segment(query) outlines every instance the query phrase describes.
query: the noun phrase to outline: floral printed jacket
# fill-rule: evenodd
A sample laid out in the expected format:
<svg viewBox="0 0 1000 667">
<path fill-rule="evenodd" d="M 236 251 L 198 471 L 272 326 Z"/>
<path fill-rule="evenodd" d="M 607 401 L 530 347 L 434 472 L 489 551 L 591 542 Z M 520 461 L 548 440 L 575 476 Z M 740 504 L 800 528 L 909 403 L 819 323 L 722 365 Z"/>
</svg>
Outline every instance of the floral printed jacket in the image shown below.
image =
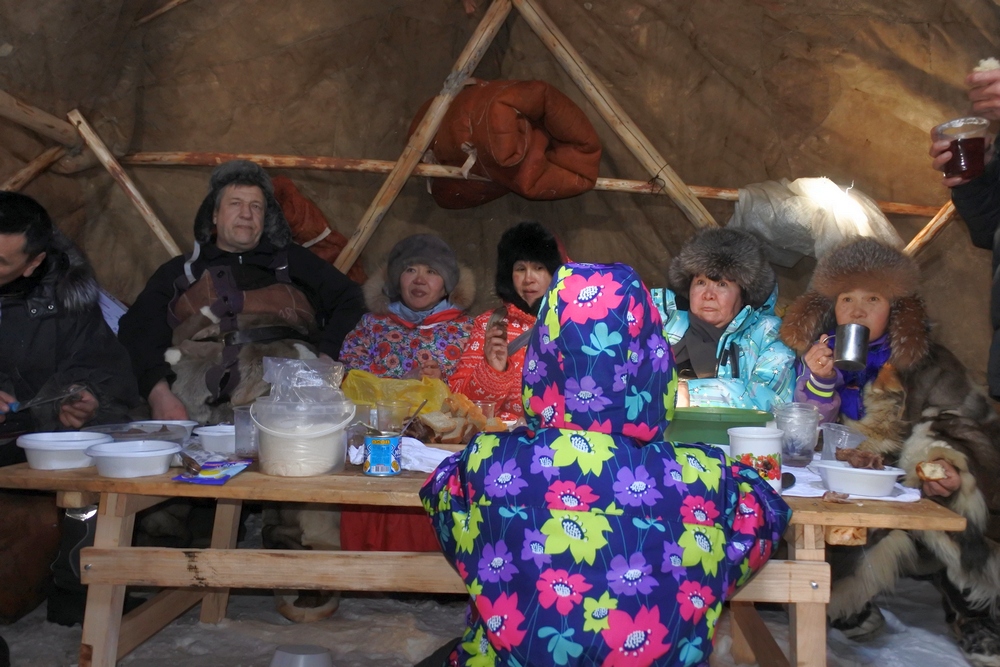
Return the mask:
<svg viewBox="0 0 1000 667">
<path fill-rule="evenodd" d="M 794 353 L 779 338 L 781 319 L 774 315 L 774 306 L 777 300 L 777 290 L 774 290 L 765 304 L 757 310 L 746 305 L 727 327 L 719 343 L 719 358 L 728 362 L 719 364 L 717 378 L 688 379 L 691 406 L 703 406 L 743 408 L 770 411 L 776 405 L 791 401 L 795 382 Z M 688 311 L 678 310 L 674 293 L 666 289 L 652 289 L 652 298 L 664 321 L 664 335 L 672 346 L 686 334 L 689 324 Z M 734 346 L 737 352 L 735 365 L 725 353 Z"/>
<path fill-rule="evenodd" d="M 527 354 L 535 372 L 525 372 L 523 394 L 528 426 L 507 434 L 480 434 L 467 449 L 444 460 L 420 492 L 446 556 L 454 563 L 471 596 L 467 629 L 451 657 L 452 664 L 470 666 L 586 665 L 619 666 L 664 665 L 706 665 L 722 603 L 768 559 L 792 512 L 755 471 L 727 459 L 718 449 L 700 445 L 670 445 L 661 439 L 673 406 L 676 376 L 659 315 L 635 271 L 623 265 L 567 265 L 561 268 L 544 302 Z"/>
<path fill-rule="evenodd" d="M 523 416 L 521 401 L 521 385 L 522 371 L 525 355 L 525 347 L 508 356 L 507 370 L 499 373 L 485 360 L 484 351 L 486 327 L 493 312 L 488 311 L 475 318 L 473 331 L 456 370 L 452 375 L 449 384 L 451 391 L 464 394 L 473 400 L 493 401 L 496 405 L 495 417 L 506 420 L 515 420 Z M 535 317 L 522 311 L 512 304 L 506 304 L 508 315 L 507 336 L 508 344 L 529 330 L 535 321 Z"/>
</svg>

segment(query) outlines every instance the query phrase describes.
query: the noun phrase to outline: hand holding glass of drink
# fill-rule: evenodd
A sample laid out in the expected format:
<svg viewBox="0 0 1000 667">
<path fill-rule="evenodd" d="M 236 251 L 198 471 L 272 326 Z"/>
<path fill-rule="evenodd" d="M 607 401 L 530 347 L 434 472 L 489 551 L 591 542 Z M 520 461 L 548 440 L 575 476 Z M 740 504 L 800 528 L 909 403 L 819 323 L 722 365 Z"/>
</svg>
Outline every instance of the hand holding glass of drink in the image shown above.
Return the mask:
<svg viewBox="0 0 1000 667">
<path fill-rule="evenodd" d="M 934 159 L 933 164 L 935 168 L 944 172 L 944 184 L 950 187 L 963 184 L 981 175 L 986 162 L 987 150 L 990 146 L 989 129 L 989 121 L 984 118 L 971 116 L 948 121 L 937 126 L 932 131 L 932 145 L 930 153 Z"/>
</svg>

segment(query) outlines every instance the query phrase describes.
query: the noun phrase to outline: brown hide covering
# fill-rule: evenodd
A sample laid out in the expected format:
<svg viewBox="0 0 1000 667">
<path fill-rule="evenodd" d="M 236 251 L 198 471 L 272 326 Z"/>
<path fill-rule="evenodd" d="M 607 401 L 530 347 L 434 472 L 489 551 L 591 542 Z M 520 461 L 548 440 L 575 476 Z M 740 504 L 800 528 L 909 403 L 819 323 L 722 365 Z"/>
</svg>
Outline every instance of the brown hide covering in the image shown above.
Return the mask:
<svg viewBox="0 0 1000 667">
<path fill-rule="evenodd" d="M 294 241 L 299 244 L 306 244 L 320 237 L 325 232 L 329 232 L 324 238 L 308 246 L 309 250 L 332 265 L 347 243 L 347 238 L 335 229 L 331 229 L 327 220 L 318 206 L 311 200 L 303 195 L 289 178 L 281 176 L 272 177 L 275 197 L 279 203 L 291 229 Z M 355 261 L 347 273 L 348 278 L 362 285 L 367 278 L 360 259 Z"/>
<path fill-rule="evenodd" d="M 731 189 L 764 181 L 823 175 L 879 199 L 940 207 L 949 197 L 927 155 L 930 128 L 945 120 L 968 114 L 964 78 L 982 57 L 999 56 L 1000 8 L 991 0 L 823 1 L 691 0 L 536 0 L 674 170 L 686 183 Z M 188 2 L 139 27 L 132 23 L 163 4 L 153 0 L 73 0 L 71 13 L 58 0 L 0 0 L 0 89 L 59 118 L 79 107 L 117 155 L 141 151 L 250 152 L 396 160 L 403 150 L 414 111 L 439 90 L 488 7 L 483 0 L 470 18 L 456 0 L 287 0 L 283 2 Z M 664 286 L 670 259 L 696 230 L 668 198 L 593 191 L 567 200 L 537 201 L 507 196 L 473 209 L 442 210 L 427 192 L 425 178 L 409 180 L 366 246 L 361 260 L 370 275 L 395 242 L 411 233 L 434 232 L 446 239 L 483 286 L 493 284 L 497 242 L 503 230 L 521 220 L 538 219 L 562 239 L 575 261 L 631 263 L 649 286 Z M 64 175 L 49 171 L 25 188 L 45 205 L 58 225 L 88 253 L 103 285 L 128 304 L 168 257 L 109 174 L 99 167 Z M 918 256 L 928 314 L 938 324 L 933 334 L 982 379 L 989 342 L 990 253 L 973 247 L 958 220 Z M 613 133 L 531 29 L 513 12 L 473 75 L 482 79 L 544 80 L 577 103 L 593 124 L 602 144 L 601 176 L 647 180 L 651 177 Z M 184 251 L 191 250 L 192 221 L 206 191 L 211 167 L 124 167 Z M 287 176 L 321 208 L 335 229 L 349 238 L 385 179 L 383 175 L 271 169 L 270 174 Z M 0 179 L 6 179 L 53 142 L 0 117 Z M 779 309 L 805 290 L 813 264 L 805 259 L 792 269 L 779 269 Z M 929 220 L 926 216 L 888 216 L 906 241 Z M 702 200 L 717 221 L 725 223 L 733 212 L 733 202 Z M 471 312 L 480 313 L 498 302 L 482 289 Z M 95 164 L 86 150 L 76 162 Z"/>
<path fill-rule="evenodd" d="M 493 183 L 447 179 L 432 179 L 431 191 L 437 203 L 444 208 L 467 208 L 490 201 L 510 191 L 529 199 L 548 200 L 568 198 L 592 189 L 597 178 L 601 152 L 600 141 L 594 128 L 580 108 L 556 88 L 542 81 L 478 81 L 463 89 L 451 104 L 429 149 L 438 164 L 462 166 L 475 150 L 475 163 L 469 172 L 489 178 Z M 431 104 L 429 99 L 419 110 L 410 127 L 411 135 Z"/>
<path fill-rule="evenodd" d="M 6 492 L 0 492 L 0 600 L 0 623 L 12 623 L 37 607 L 45 599 L 47 585 L 51 578 L 50 567 L 58 551 L 60 534 L 59 527 L 60 512 L 53 496 Z"/>
</svg>

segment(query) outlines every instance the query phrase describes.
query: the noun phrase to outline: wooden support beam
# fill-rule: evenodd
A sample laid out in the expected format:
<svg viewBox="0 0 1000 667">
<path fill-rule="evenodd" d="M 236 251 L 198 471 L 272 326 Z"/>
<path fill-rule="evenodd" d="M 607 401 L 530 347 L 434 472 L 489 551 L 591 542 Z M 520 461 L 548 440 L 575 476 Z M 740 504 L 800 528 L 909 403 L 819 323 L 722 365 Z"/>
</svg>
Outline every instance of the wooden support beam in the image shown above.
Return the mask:
<svg viewBox="0 0 1000 667">
<path fill-rule="evenodd" d="M 511 0 L 494 0 L 456 62 L 441 91 L 433 101 L 410 138 L 402 154 L 336 261 L 335 266 L 344 273 L 353 265 L 429 146 L 450 104 L 472 74 L 511 10 Z"/>
<path fill-rule="evenodd" d="M 267 168 L 298 169 L 324 171 L 390 174 L 397 163 L 388 160 L 241 153 L 195 152 L 143 152 L 128 155 L 119 159 L 122 164 L 132 166 L 216 166 L 231 160 L 249 160 Z M 611 178 L 598 178 L 594 190 L 647 195 L 667 195 L 666 190 L 656 182 Z M 443 165 L 417 164 L 411 176 L 486 181 L 490 179 L 474 174 L 463 175 L 461 168 Z M 934 216 L 939 209 L 935 207 L 892 202 L 876 201 L 883 213 L 894 214 Z M 735 201 L 739 200 L 739 190 L 735 188 L 718 188 L 705 186 L 689 185 L 689 189 L 697 198 Z"/>
<path fill-rule="evenodd" d="M 122 658 L 211 593 L 205 590 L 171 590 L 161 592 L 124 616 L 122 621 L 117 650 L 117 660 Z"/>
<path fill-rule="evenodd" d="M 133 25 L 133 27 L 138 27 L 156 18 L 170 10 L 189 1 L 187 0 L 170 0 L 163 5 L 163 6 L 147 15 L 137 20 Z"/>
<path fill-rule="evenodd" d="M 66 147 L 60 145 L 51 147 L 39 155 L 0 185 L 0 191 L 15 192 L 19 191 L 67 153 Z"/>
<path fill-rule="evenodd" d="M 145 200 L 133 182 L 125 172 L 99 136 L 87 122 L 78 110 L 73 110 L 67 115 L 71 122 L 77 129 L 89 147 L 112 177 L 125 192 L 142 217 L 171 257 L 182 254 L 180 248 Z"/>
<path fill-rule="evenodd" d="M 736 664 L 751 664 L 755 663 L 772 667 L 789 667 L 789 662 L 751 602 L 739 602 L 733 601 L 730 606 L 732 616 L 733 646 L 733 656 Z M 736 646 L 741 647 L 738 656 Z"/>
<path fill-rule="evenodd" d="M 908 243 L 903 252 L 911 257 L 915 255 L 941 233 L 954 217 L 956 212 L 953 203 L 949 200 L 917 235 Z"/>
<path fill-rule="evenodd" d="M 48 113 L 22 102 L 0 89 L 0 116 L 19 124 L 43 136 L 53 140 L 67 147 L 75 147 L 80 145 L 80 138 L 72 125 Z"/>
<path fill-rule="evenodd" d="M 703 228 L 717 226 L 716 222 L 696 197 L 631 119 L 550 18 L 534 0 L 512 0 L 519 12 L 594 106 L 598 112 L 654 179 L 661 180 L 668 195 L 695 226 Z"/>
</svg>

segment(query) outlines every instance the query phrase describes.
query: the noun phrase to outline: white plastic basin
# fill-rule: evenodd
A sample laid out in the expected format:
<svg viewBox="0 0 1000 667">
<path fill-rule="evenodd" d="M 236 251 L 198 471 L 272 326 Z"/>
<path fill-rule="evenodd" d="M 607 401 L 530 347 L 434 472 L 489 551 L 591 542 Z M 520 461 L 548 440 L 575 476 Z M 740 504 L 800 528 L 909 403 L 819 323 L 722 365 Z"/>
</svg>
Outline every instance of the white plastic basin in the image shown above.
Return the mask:
<svg viewBox="0 0 1000 667">
<path fill-rule="evenodd" d="M 898 478 L 905 473 L 902 469 L 888 466 L 883 470 L 877 470 L 854 468 L 844 461 L 832 461 L 823 460 L 815 461 L 813 465 L 820 473 L 826 487 L 832 491 L 854 495 L 877 497 L 882 497 L 890 495 Z"/>
<path fill-rule="evenodd" d="M 146 441 L 116 441 L 99 444 L 87 448 L 86 453 L 95 460 L 99 475 L 107 477 L 124 478 L 158 475 L 168 472 L 172 458 L 181 448 L 176 444 L 158 440 Z"/>
<path fill-rule="evenodd" d="M 84 451 L 90 446 L 108 442 L 113 439 L 108 435 L 75 431 L 64 432 L 41 432 L 22 435 L 17 440 L 17 445 L 24 449 L 29 467 L 42 470 L 53 470 L 89 467 L 94 464 L 92 458 Z"/>
</svg>

